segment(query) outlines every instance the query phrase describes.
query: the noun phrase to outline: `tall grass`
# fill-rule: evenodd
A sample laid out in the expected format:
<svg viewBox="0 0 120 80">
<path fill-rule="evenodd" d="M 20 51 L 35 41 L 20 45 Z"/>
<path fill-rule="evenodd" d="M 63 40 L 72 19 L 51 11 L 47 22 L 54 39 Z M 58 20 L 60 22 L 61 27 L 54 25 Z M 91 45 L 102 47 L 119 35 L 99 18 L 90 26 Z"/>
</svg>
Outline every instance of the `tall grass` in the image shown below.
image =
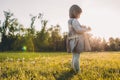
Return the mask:
<svg viewBox="0 0 120 80">
<path fill-rule="evenodd" d="M 38 53 L 34 53 L 24 52 L 26 53 L 18 52 L 6 52 L 4 53 L 0 53 L 0 80 L 120 80 L 120 52 L 91 52 L 85 53 L 85 52 L 80 55 L 80 67 L 81 73 L 77 74 L 75 74 L 71 67 L 71 61 L 72 55 L 64 52 L 54 52 Z"/>
</svg>

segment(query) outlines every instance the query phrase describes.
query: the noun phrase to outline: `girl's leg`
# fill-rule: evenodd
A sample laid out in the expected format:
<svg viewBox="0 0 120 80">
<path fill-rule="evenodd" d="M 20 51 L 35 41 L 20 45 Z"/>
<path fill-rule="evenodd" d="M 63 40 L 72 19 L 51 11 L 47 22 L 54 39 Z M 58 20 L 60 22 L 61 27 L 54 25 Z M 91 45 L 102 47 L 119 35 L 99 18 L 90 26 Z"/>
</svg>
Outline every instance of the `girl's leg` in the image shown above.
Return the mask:
<svg viewBox="0 0 120 80">
<path fill-rule="evenodd" d="M 72 60 L 71 65 L 74 70 L 74 53 L 72 53 Z"/>
<path fill-rule="evenodd" d="M 80 54 L 76 53 L 73 53 L 72 66 L 75 72 L 79 72 L 80 70 L 79 60 Z"/>
</svg>

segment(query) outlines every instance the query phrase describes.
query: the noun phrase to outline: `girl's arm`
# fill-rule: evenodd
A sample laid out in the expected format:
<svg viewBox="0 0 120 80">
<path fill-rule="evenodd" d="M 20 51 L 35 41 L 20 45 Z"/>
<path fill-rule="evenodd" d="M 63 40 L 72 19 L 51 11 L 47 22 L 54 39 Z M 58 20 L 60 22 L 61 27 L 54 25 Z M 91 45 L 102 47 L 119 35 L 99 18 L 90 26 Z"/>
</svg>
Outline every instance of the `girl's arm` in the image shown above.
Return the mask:
<svg viewBox="0 0 120 80">
<path fill-rule="evenodd" d="M 74 19 L 72 23 L 73 29 L 79 34 L 83 33 L 87 31 L 89 30 L 86 28 L 81 27 L 78 21 L 76 20 L 78 19 Z"/>
</svg>

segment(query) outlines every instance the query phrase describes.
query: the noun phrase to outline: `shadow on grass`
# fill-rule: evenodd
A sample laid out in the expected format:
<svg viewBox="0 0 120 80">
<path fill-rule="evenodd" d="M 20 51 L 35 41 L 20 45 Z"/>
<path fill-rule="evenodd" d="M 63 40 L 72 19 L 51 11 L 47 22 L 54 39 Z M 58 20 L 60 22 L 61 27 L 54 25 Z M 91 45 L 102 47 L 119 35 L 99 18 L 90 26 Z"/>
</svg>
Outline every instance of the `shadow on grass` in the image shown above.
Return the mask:
<svg viewBox="0 0 120 80">
<path fill-rule="evenodd" d="M 70 71 L 64 72 L 59 76 L 58 77 L 54 74 L 55 79 L 58 80 L 71 80 L 71 79 L 75 74 L 75 72 L 71 69 Z"/>
</svg>

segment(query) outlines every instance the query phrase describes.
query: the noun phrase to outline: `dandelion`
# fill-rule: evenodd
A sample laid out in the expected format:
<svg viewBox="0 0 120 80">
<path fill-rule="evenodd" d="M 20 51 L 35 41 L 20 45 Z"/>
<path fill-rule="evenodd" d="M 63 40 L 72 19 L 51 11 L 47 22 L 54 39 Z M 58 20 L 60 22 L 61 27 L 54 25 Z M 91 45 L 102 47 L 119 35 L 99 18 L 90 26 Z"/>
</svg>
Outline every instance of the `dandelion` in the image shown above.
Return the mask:
<svg viewBox="0 0 120 80">
<path fill-rule="evenodd" d="M 24 56 L 22 59 L 23 60 L 25 60 Z"/>
<path fill-rule="evenodd" d="M 22 61 L 23 63 L 25 59 L 25 58 L 23 56 Z"/>
<path fill-rule="evenodd" d="M 12 62 L 13 60 L 13 58 L 11 58 L 8 60 Z"/>
<path fill-rule="evenodd" d="M 20 59 L 19 57 L 17 61 L 20 61 Z"/>
<path fill-rule="evenodd" d="M 40 59 L 36 57 L 35 60 L 36 60 Z"/>
<path fill-rule="evenodd" d="M 32 61 L 31 64 L 35 64 L 35 61 Z"/>
</svg>

